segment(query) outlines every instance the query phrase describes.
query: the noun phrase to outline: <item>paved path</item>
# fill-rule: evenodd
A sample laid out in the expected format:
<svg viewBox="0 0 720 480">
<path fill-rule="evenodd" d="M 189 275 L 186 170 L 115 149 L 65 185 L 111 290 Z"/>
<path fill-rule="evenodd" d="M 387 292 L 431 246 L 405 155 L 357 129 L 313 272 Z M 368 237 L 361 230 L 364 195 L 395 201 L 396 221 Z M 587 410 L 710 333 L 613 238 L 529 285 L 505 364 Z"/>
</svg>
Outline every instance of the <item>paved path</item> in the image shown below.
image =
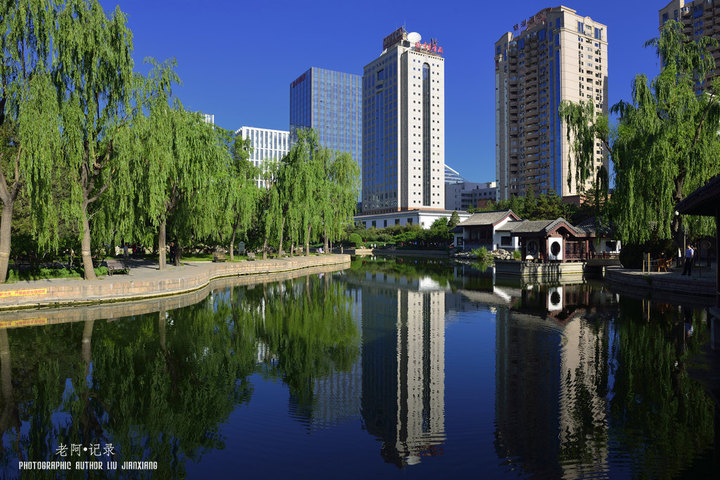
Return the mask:
<svg viewBox="0 0 720 480">
<path fill-rule="evenodd" d="M 132 265 L 128 274 L 117 274 L 90 281 L 75 279 L 50 279 L 18 282 L 9 284 L 0 285 L 0 310 L 49 306 L 103 302 L 112 302 L 179 294 L 199 289 L 205 286 L 214 278 L 234 276 L 257 275 L 285 272 L 312 267 L 350 263 L 350 255 L 325 255 L 279 259 L 220 263 L 204 262 L 185 262 L 180 267 L 170 266 L 161 272 L 155 264 L 137 262 Z"/>
<path fill-rule="evenodd" d="M 712 306 L 716 292 L 715 269 L 706 267 L 701 269 L 693 268 L 693 273 L 691 277 L 681 275 L 682 269 L 674 269 L 669 272 L 644 272 L 640 270 L 624 269 L 620 267 L 606 267 L 605 280 L 617 287 L 627 289 L 629 293 L 651 294 L 650 297 L 657 300 L 677 301 L 688 300 L 697 300 Z"/>
</svg>

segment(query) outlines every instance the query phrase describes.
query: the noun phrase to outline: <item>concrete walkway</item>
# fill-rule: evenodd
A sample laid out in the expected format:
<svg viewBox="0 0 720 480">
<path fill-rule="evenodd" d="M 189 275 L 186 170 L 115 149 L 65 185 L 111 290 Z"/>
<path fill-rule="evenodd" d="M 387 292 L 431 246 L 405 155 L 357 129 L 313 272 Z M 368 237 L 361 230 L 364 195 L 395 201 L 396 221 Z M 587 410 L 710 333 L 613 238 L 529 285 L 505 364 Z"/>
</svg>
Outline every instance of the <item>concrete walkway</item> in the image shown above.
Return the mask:
<svg viewBox="0 0 720 480">
<path fill-rule="evenodd" d="M 179 267 L 170 266 L 164 271 L 158 270 L 157 264 L 139 263 L 132 264 L 128 274 L 117 274 L 90 281 L 78 279 L 51 279 L 19 282 L 0 285 L 0 310 L 8 310 L 50 306 L 72 305 L 103 302 L 114 302 L 180 294 L 193 291 L 205 287 L 214 278 L 237 276 L 271 274 L 321 266 L 350 264 L 350 255 L 331 254 L 315 256 L 227 263 L 197 262 L 185 262 Z"/>
<path fill-rule="evenodd" d="M 644 272 L 640 270 L 626 269 L 619 267 L 606 267 L 605 280 L 616 287 L 623 287 L 627 293 L 639 293 L 657 300 L 677 301 L 692 300 L 710 305 L 714 303 L 716 291 L 715 272 L 714 268 L 703 267 L 702 269 L 693 268 L 693 273 L 691 277 L 681 275 L 682 269 L 672 270 L 668 272 Z"/>
</svg>

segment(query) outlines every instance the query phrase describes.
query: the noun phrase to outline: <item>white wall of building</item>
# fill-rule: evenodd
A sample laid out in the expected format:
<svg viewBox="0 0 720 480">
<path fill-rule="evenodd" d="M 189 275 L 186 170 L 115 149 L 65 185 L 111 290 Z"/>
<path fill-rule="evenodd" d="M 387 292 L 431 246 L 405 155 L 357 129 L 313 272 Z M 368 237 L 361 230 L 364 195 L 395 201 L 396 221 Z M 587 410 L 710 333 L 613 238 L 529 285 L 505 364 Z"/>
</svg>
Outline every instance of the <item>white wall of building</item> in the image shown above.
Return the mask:
<svg viewBox="0 0 720 480">
<path fill-rule="evenodd" d="M 266 160 L 277 163 L 289 152 L 289 131 L 285 131 L 243 126 L 234 133 L 244 139 L 250 139 L 252 146 L 252 152 L 249 159 L 255 167 L 262 168 Z M 267 187 L 266 183 L 260 176 L 256 180 L 258 187 Z"/>
</svg>

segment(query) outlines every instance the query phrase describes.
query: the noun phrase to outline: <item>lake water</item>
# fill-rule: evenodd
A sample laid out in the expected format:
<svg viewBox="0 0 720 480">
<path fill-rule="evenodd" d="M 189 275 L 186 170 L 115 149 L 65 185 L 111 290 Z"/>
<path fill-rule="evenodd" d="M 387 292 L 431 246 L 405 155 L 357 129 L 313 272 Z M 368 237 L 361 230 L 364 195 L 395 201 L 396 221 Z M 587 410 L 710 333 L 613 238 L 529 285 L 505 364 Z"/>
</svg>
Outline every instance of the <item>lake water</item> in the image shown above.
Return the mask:
<svg viewBox="0 0 720 480">
<path fill-rule="evenodd" d="M 409 259 L 354 260 L 352 268 L 259 285 L 216 288 L 204 299 L 186 307 L 108 320 L 69 318 L 67 323 L 0 329 L 1 441 L 0 477 L 5 478 L 289 478 L 708 478 L 715 467 L 715 403 L 689 372 L 711 337 L 704 311 L 688 305 L 652 304 L 611 291 L 600 282 L 553 286 L 521 285 L 494 279 L 492 273 L 471 266 Z M 70 461 L 70 471 L 36 470 L 59 465 L 23 463 L 24 473 L 19 462 Z"/>
</svg>

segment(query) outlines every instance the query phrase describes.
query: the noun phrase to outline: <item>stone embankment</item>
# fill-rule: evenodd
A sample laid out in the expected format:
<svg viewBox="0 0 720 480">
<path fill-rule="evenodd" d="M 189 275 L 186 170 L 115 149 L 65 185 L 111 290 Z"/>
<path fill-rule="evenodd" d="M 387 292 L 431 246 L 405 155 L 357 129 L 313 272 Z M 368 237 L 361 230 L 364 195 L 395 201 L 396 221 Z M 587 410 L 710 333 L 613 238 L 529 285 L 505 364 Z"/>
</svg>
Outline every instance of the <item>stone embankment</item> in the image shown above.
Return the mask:
<svg viewBox="0 0 720 480">
<path fill-rule="evenodd" d="M 513 260 L 513 252 L 502 249 L 497 249 L 499 250 L 488 251 L 491 260 Z M 469 251 L 465 252 L 460 252 L 454 255 L 453 254 L 454 258 L 463 259 L 473 259 L 478 258 Z"/>
<path fill-rule="evenodd" d="M 31 281 L 24 281 L 0 286 L 0 310 L 8 310 L 52 306 L 73 305 L 133 300 L 181 294 L 204 288 L 211 280 L 224 277 L 261 275 L 266 280 L 266 275 L 323 266 L 337 265 L 340 269 L 350 265 L 350 255 L 335 254 L 268 260 L 262 260 L 226 263 L 196 262 L 187 262 L 179 267 L 170 267 L 160 272 L 155 265 L 145 265 L 130 269 L 130 273 L 126 275 L 114 275 L 90 281 L 74 279 L 54 279 Z"/>
</svg>

